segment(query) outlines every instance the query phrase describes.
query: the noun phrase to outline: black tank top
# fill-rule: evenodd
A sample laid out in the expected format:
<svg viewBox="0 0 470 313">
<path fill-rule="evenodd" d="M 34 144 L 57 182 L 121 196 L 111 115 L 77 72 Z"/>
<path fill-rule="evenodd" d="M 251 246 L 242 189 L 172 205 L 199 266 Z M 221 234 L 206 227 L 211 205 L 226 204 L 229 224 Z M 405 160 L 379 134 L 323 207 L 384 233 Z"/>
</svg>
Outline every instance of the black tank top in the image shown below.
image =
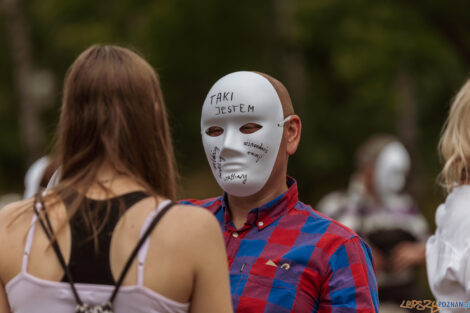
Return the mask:
<svg viewBox="0 0 470 313">
<path fill-rule="evenodd" d="M 95 248 L 95 241 L 91 238 L 92 232 L 86 225 L 83 216 L 78 212 L 74 215 L 70 221 L 71 233 L 71 251 L 70 260 L 68 266 L 75 283 L 81 283 L 111 285 L 115 284 L 110 265 L 110 244 L 113 231 L 121 215 L 128 209 L 141 200 L 148 197 L 148 194 L 141 191 L 136 191 L 106 200 L 96 200 L 85 198 L 82 204 L 88 206 L 92 212 L 99 212 L 98 217 L 98 226 L 106 217 L 106 207 L 110 200 L 110 207 L 108 219 L 98 237 L 98 249 Z M 69 282 L 65 274 L 61 282 Z M 64 201 L 66 207 L 71 201 Z M 124 212 L 120 208 L 125 207 Z"/>
</svg>

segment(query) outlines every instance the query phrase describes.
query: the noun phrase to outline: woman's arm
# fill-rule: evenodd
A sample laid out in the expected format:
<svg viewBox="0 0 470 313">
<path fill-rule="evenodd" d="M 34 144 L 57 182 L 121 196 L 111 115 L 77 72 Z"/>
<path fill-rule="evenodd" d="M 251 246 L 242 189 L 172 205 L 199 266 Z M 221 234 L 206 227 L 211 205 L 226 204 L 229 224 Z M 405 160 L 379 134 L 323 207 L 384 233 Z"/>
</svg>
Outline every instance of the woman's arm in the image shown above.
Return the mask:
<svg viewBox="0 0 470 313">
<path fill-rule="evenodd" d="M 2 282 L 0 282 L 0 313 L 10 313 L 10 308 L 4 287 Z"/>
<path fill-rule="evenodd" d="M 232 307 L 227 260 L 226 252 L 221 230 L 218 223 L 210 211 L 201 211 L 198 217 L 199 230 L 200 236 L 191 239 L 192 243 L 192 248 L 195 264 L 195 281 L 191 304 L 191 313 L 233 313 Z"/>
<path fill-rule="evenodd" d="M 7 233 L 7 229 L 6 225 L 8 225 L 9 220 L 9 213 L 11 209 L 16 209 L 17 203 L 8 205 L 3 208 L 0 207 L 0 270 L 5 268 L 4 260 L 1 256 L 5 257 L 10 254 L 5 252 L 5 247 L 8 247 L 5 242 L 8 240 L 6 235 Z M 0 272 L 0 313 L 11 313 L 10 308 L 5 290 L 1 270 Z"/>
</svg>

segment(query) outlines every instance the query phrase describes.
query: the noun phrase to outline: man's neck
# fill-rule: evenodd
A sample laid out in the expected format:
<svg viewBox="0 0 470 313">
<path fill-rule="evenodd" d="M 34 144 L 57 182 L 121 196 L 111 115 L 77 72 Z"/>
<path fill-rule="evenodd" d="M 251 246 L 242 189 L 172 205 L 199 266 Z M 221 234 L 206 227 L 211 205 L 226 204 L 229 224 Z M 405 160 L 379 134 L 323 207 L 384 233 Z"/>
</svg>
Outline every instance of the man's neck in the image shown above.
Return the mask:
<svg viewBox="0 0 470 313">
<path fill-rule="evenodd" d="M 240 229 L 245 224 L 248 215 L 251 210 L 260 206 L 274 199 L 280 195 L 288 190 L 285 178 L 281 181 L 283 182 L 279 181 L 276 185 L 269 185 L 269 181 L 259 192 L 247 197 L 239 197 L 233 196 L 228 194 L 228 201 L 233 223 L 236 229 Z"/>
</svg>

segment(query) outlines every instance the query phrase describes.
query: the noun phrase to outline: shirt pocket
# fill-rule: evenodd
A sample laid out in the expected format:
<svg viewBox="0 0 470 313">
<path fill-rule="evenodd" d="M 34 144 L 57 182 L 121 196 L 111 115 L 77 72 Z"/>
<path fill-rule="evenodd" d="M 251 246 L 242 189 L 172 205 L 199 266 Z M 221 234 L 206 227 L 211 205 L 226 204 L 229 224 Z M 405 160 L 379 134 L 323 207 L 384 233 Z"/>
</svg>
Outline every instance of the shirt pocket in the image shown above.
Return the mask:
<svg viewBox="0 0 470 313">
<path fill-rule="evenodd" d="M 282 259 L 271 261 L 278 266 L 266 264 L 266 261 L 259 260 L 250 267 L 246 266 L 245 270 L 246 276 L 238 284 L 239 295 L 240 295 L 237 312 L 249 313 L 270 312 L 277 312 L 281 313 L 286 312 L 290 312 L 293 306 L 296 295 L 298 282 L 300 276 L 293 270 L 293 264 L 289 261 Z"/>
<path fill-rule="evenodd" d="M 297 265 L 290 260 L 287 260 L 283 258 L 271 260 L 268 261 L 259 260 L 250 267 L 248 276 L 260 284 L 262 284 L 282 288 L 290 288 L 297 289 L 298 282 L 302 271 Z"/>
</svg>

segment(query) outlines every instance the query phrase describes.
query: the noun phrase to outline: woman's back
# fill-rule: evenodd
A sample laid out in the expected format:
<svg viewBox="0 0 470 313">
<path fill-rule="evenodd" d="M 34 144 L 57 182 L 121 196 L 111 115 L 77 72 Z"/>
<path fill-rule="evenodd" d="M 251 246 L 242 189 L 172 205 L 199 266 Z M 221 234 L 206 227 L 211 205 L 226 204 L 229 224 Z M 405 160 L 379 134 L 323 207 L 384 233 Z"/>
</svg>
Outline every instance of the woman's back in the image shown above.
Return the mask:
<svg viewBox="0 0 470 313">
<path fill-rule="evenodd" d="M 214 303 L 214 309 L 219 306 L 218 302 L 229 302 L 228 285 L 228 278 L 217 274 L 226 271 L 226 261 L 223 251 L 223 243 L 218 225 L 211 214 L 200 208 L 177 205 L 171 208 L 151 234 L 148 249 L 144 245 L 139 256 L 132 264 L 115 301 L 115 312 L 189 312 L 189 302 L 193 300 L 192 311 L 197 312 L 198 302 L 206 302 L 202 306 L 207 308 L 208 301 Z M 44 232 L 37 222 L 29 237 L 31 244 L 30 253 L 25 256 L 25 252 L 31 223 L 34 217 L 32 199 L 10 205 L 0 212 L 0 279 L 4 284 L 13 312 L 31 312 L 31 307 L 36 312 L 62 312 L 61 307 L 74 308 L 75 302 L 69 283 L 61 282 L 64 273 Z M 160 199 L 160 205 L 156 205 L 155 198 L 149 197 L 140 201 L 124 212 L 117 224 L 112 235 L 109 254 L 110 267 L 113 278 L 117 280 L 132 251 L 149 223 L 167 201 Z M 77 284 L 79 295 L 86 304 L 104 304 L 112 292 L 113 286 L 82 284 Z M 67 220 L 66 208 L 63 202 L 53 206 L 50 204 L 56 199 L 51 199 L 45 203 L 54 230 L 58 230 Z M 73 243 L 84 238 L 72 238 L 70 225 L 66 224 L 56 235 L 61 250 L 68 264 Z M 219 293 L 220 288 L 226 289 L 227 294 L 226 299 L 211 299 L 210 295 Z M 117 189 L 118 195 L 123 193 L 126 188 L 125 184 Z M 100 269 L 90 267 L 89 271 L 95 271 Z M 139 266 L 142 272 L 139 280 Z M 23 209 L 25 213 L 17 215 Z"/>
<path fill-rule="evenodd" d="M 60 165 L 60 180 L 44 197 L 45 208 L 40 214 L 39 220 L 50 218 L 52 227 L 35 222 L 30 232 L 34 216 L 32 200 L 13 204 L 0 211 L 0 313 L 10 311 L 5 289 L 15 312 L 63 312 L 57 307 L 45 307 L 44 302 L 69 308 L 64 312 L 72 312 L 75 303 L 105 304 L 111 294 L 113 286 L 77 285 L 82 294 L 70 291 L 73 284 L 60 284 L 72 254 L 70 271 L 74 273 L 76 281 L 99 283 L 116 281 L 127 263 L 141 236 L 156 209 L 167 199 L 175 200 L 177 171 L 165 105 L 157 74 L 151 66 L 137 53 L 123 47 L 94 45 L 82 52 L 68 69 L 64 82 L 63 96 L 55 152 L 56 164 Z M 210 213 L 198 208 L 175 205 L 165 214 L 151 234 L 148 249 L 143 245 L 139 260 L 133 260 L 128 273 L 124 276 L 123 287 L 114 304 L 116 312 L 171 312 L 186 311 L 191 301 L 190 312 L 216 313 L 231 311 L 227 263 L 221 231 L 216 220 Z M 123 195 L 140 189 L 149 196 L 126 210 L 122 216 L 108 213 L 108 207 L 87 205 L 88 199 L 101 200 Z M 86 258 L 93 259 L 93 249 L 84 249 L 78 257 L 76 243 L 86 239 L 90 240 L 104 251 L 109 253 L 109 257 L 90 262 Z M 68 224 L 77 216 L 82 217 L 89 232 L 84 234 Z M 103 272 L 95 280 L 88 272 Z M 164 309 L 155 304 L 153 300 L 166 305 Z M 135 296 L 126 296 L 130 290 L 135 290 Z M 118 205 L 111 210 L 122 212 Z M 110 229 L 113 236 L 107 236 Z"/>
</svg>

